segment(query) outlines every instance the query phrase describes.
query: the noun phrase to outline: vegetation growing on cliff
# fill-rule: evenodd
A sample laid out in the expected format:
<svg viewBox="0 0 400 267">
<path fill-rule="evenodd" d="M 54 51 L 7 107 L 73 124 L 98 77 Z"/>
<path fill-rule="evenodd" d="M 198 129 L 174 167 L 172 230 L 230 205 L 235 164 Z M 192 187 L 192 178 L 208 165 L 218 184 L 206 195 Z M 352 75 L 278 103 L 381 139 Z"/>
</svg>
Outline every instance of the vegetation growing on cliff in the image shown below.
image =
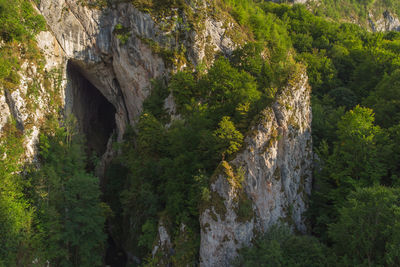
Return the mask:
<svg viewBox="0 0 400 267">
<path fill-rule="evenodd" d="M 0 0 L 0 37 L 1 41 L 0 58 L 0 84 L 6 89 L 12 89 L 19 84 L 19 80 L 20 78 L 18 73 L 24 60 L 36 61 L 36 62 L 40 60 L 40 54 L 33 39 L 36 34 L 45 29 L 45 23 L 44 18 L 36 14 L 30 1 L 24 0 Z"/>
<path fill-rule="evenodd" d="M 135 129 L 127 136 L 122 155 L 115 164 L 120 164 L 127 169 L 125 188 L 121 193 L 122 213 L 125 218 L 135 218 L 136 225 L 129 228 L 130 232 L 127 236 L 136 237 L 127 243 L 138 244 L 133 249 L 145 255 L 149 253 L 157 233 L 155 230 L 160 216 L 169 220 L 168 229 L 172 235 L 175 249 L 192 247 L 191 257 L 179 258 L 185 262 L 172 258 L 178 264 L 194 264 L 197 260 L 199 244 L 199 225 L 198 220 L 201 201 L 208 201 L 207 193 L 209 180 L 221 160 L 231 158 L 242 146 L 243 138 L 253 117 L 274 99 L 274 95 L 270 93 L 270 86 L 281 82 L 268 77 L 277 75 L 266 70 L 265 65 L 276 64 L 262 58 L 261 49 L 253 49 L 255 44 L 251 44 L 235 52 L 235 56 L 230 60 L 222 57 L 217 59 L 207 73 L 186 71 L 178 73 L 172 77 L 167 88 L 163 88 L 161 83 L 154 83 L 159 87 L 153 88 L 153 93 L 144 104 L 145 109 Z M 165 126 L 165 112 L 160 111 L 160 106 L 152 103 L 159 103 L 158 97 L 166 96 L 161 90 L 167 90 L 174 96 L 181 119 L 175 119 Z M 183 234 L 179 230 L 182 226 L 193 235 L 191 239 L 179 238 Z M 248 63 L 236 60 L 242 53 L 246 53 Z M 186 240 L 187 245 L 178 244 Z M 182 251 L 176 251 L 177 255 Z"/>
<path fill-rule="evenodd" d="M 144 111 L 135 127 L 127 131 L 123 143 L 118 146 L 120 153 L 105 173 L 108 179 L 104 196 L 112 211 L 109 221 L 112 233 L 142 259 L 149 258 L 149 264 L 157 260 L 150 257 L 157 234 L 158 223 L 162 221 L 171 237 L 174 250 L 169 261 L 178 266 L 196 265 L 198 260 L 199 236 L 199 214 L 204 205 L 214 205 L 216 212 L 225 213 L 225 206 L 211 201 L 217 199 L 209 189 L 210 180 L 221 161 L 224 165 L 240 150 L 252 120 L 275 99 L 275 94 L 297 74 L 299 62 L 305 65 L 313 91 L 313 128 L 314 146 L 320 159 L 320 168 L 315 171 L 315 182 L 309 214 L 310 230 L 315 237 L 295 236 L 278 227 L 256 240 L 253 247 L 243 249 L 238 260 L 240 266 L 283 266 L 376 265 L 399 266 L 400 233 L 398 228 L 400 160 L 400 54 L 400 33 L 370 33 L 354 25 L 334 23 L 313 15 L 302 6 L 280 5 L 263 1 L 241 0 L 225 0 L 224 5 L 253 41 L 238 49 L 229 57 L 218 56 L 206 73 L 200 66 L 196 69 L 186 69 L 173 75 L 167 85 L 160 81 L 154 81 L 151 95 L 144 104 Z M 48 260 L 55 266 L 101 266 L 105 236 L 103 230 L 108 207 L 101 202 L 98 179 L 87 169 L 83 138 L 74 133 L 74 126 L 67 120 L 58 121 L 56 115 L 44 124 L 40 140 L 37 166 L 24 166 L 22 156 L 23 133 L 11 119 L 3 130 L 0 147 L 0 266 L 28 265 L 33 262 L 42 265 Z M 41 61 L 34 41 L 34 35 L 45 28 L 43 19 L 35 14 L 29 1 L 0 0 L 1 45 L 0 84 L 9 91 L 19 84 L 18 72 L 23 59 Z M 183 1 L 138 1 L 132 3 L 142 10 L 185 5 Z M 173 95 L 180 117 L 172 119 L 163 108 L 164 100 L 169 94 Z M 237 212 L 245 221 L 253 215 L 248 198 L 240 198 Z M 115 31 L 123 44 L 129 36 L 120 24 Z M 356 2 L 353 7 L 368 7 L 373 1 Z M 241 179 L 235 179 L 230 183 L 240 183 Z"/>
<path fill-rule="evenodd" d="M 334 23 L 313 15 L 302 5 L 289 6 L 270 3 L 260 3 L 259 7 L 266 12 L 272 12 L 286 22 L 289 35 L 297 54 L 296 58 L 306 64 L 310 83 L 312 87 L 313 125 L 314 146 L 320 159 L 320 168 L 314 171 L 314 188 L 309 215 L 312 233 L 328 245 L 333 247 L 338 260 L 332 265 L 380 265 L 395 266 L 399 264 L 397 257 L 390 248 L 400 246 L 397 233 L 391 232 L 394 239 L 385 239 L 385 232 L 392 228 L 393 221 L 389 222 L 385 219 L 369 220 L 370 216 L 375 216 L 374 205 L 387 206 L 385 195 L 389 198 L 395 193 L 389 187 L 397 187 L 399 174 L 398 127 L 397 80 L 400 58 L 398 51 L 399 34 L 394 32 L 372 34 L 355 25 Z M 350 227 L 356 227 L 353 214 L 358 216 L 363 226 L 356 235 L 350 234 Z M 399 205 L 396 200 L 394 205 L 386 210 L 394 218 Z M 377 243 L 381 242 L 380 251 L 372 247 Z M 375 240 L 373 236 L 382 236 L 381 240 Z"/>
<path fill-rule="evenodd" d="M 34 112 L 36 108 L 36 98 L 42 82 L 43 89 L 47 91 L 49 97 L 47 115 L 42 126 L 39 154 L 35 164 L 26 164 L 24 157 L 24 138 L 30 131 L 29 125 L 20 125 L 12 117 L 1 130 L 0 149 L 0 266 L 29 266 L 33 264 L 43 265 L 50 264 L 56 266 L 101 266 L 105 235 L 103 230 L 105 218 L 103 211 L 107 208 L 99 202 L 100 192 L 97 179 L 85 170 L 84 144 L 70 128 L 60 127 L 59 114 L 60 103 L 59 98 L 60 82 L 57 71 L 43 72 L 44 60 L 36 44 L 35 35 L 45 29 L 45 19 L 37 14 L 29 0 L 0 0 L 0 80 L 1 94 L 12 93 L 20 84 L 20 75 L 26 75 L 26 69 L 22 68 L 23 64 L 34 69 L 36 74 L 36 82 L 27 85 L 26 102 L 29 111 Z"/>
<path fill-rule="evenodd" d="M 322 0 L 318 1 L 310 1 L 307 3 L 316 15 L 325 17 L 333 19 L 339 21 L 343 21 L 354 22 L 366 27 L 368 27 L 368 18 L 372 17 L 376 19 L 381 17 L 383 13 L 389 11 L 393 14 L 400 16 L 400 3 L 395 0 L 337 0 L 339 1 L 331 0 Z"/>
<path fill-rule="evenodd" d="M 104 247 L 105 235 L 103 230 L 107 205 L 100 203 L 100 190 L 98 184 L 98 179 L 85 170 L 86 161 L 82 139 L 67 127 L 48 127 L 41 136 L 39 145 L 40 149 L 40 166 L 24 166 L 20 156 L 23 152 L 22 139 L 22 133 L 11 124 L 6 132 L 6 138 L 1 141 L 0 152 L 7 157 L 0 164 L 0 258 L 0 266 L 26 266 L 34 262 L 40 265 L 49 262 L 57 266 L 100 266 L 102 262 L 102 255 Z M 19 172 L 25 169 L 25 174 Z"/>
</svg>

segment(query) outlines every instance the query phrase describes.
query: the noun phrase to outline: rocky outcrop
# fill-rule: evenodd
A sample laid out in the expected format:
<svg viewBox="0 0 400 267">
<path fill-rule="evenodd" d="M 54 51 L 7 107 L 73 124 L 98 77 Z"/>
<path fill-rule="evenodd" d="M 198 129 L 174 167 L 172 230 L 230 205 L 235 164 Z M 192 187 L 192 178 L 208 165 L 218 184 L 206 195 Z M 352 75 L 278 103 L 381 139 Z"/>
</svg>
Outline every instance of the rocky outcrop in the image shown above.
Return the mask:
<svg viewBox="0 0 400 267">
<path fill-rule="evenodd" d="M 374 32 L 389 31 L 400 31 L 400 22 L 396 15 L 391 13 L 390 11 L 386 10 L 387 11 L 383 12 L 381 16 L 378 16 L 374 15 L 370 12 L 368 16 L 368 20 L 372 31 Z"/>
<path fill-rule="evenodd" d="M 216 43 L 213 55 L 218 51 L 229 53 L 235 45 L 225 36 L 222 22 L 210 21 L 202 32 L 188 32 L 186 40 L 177 40 L 172 36 L 170 31 L 163 31 L 158 23 L 149 14 L 141 12 L 130 4 L 126 3 L 118 4 L 112 8 L 103 10 L 87 8 L 78 4 L 72 0 L 41 0 L 39 10 L 46 19 L 50 28 L 68 59 L 73 60 L 87 80 L 91 82 L 116 108 L 116 118 L 118 134 L 122 135 L 126 123 L 134 124 L 141 112 L 144 99 L 150 94 L 151 79 L 162 78 L 168 75 L 169 70 L 164 58 L 152 50 L 151 44 L 169 49 L 173 49 L 182 43 L 187 46 L 187 56 L 195 64 L 201 61 L 205 54 L 204 50 L 203 39 L 198 37 L 210 38 L 212 43 Z M 68 104 L 67 109 L 72 106 Z"/>
<path fill-rule="evenodd" d="M 55 97 L 54 93 L 58 88 L 63 86 L 63 82 L 56 82 L 63 75 L 55 69 L 60 66 L 63 61 L 63 57 L 59 47 L 52 36 L 50 32 L 41 32 L 36 38 L 38 46 L 43 53 L 46 63 L 43 70 L 39 70 L 35 62 L 31 62 L 27 59 L 23 60 L 21 67 L 17 74 L 20 76 L 20 84 L 15 88 L 4 89 L 0 91 L 0 138 L 2 135 L 2 129 L 11 118 L 15 121 L 18 129 L 22 132 L 24 137 L 25 159 L 29 160 L 33 159 L 36 153 L 36 145 L 38 138 L 40 128 L 46 115 L 50 113 L 57 113 L 52 103 L 61 99 L 61 91 Z"/>
<path fill-rule="evenodd" d="M 201 239 L 200 256 L 201 266 L 230 266 L 231 262 L 238 254 L 237 250 L 244 246 L 248 246 L 257 235 L 266 231 L 273 224 L 284 223 L 301 232 L 306 232 L 306 226 L 302 215 L 307 207 L 307 199 L 311 189 L 312 145 L 311 126 L 310 90 L 304 71 L 297 80 L 283 89 L 272 106 L 263 111 L 262 117 L 257 125 L 252 128 L 251 133 L 245 140 L 245 149 L 229 162 L 223 162 L 216 173 L 210 189 L 210 198 L 200 217 L 201 231 Z"/>
<path fill-rule="evenodd" d="M 6 124 L 11 114 L 10 111 L 4 92 L 0 92 L 0 115 L 1 113 L 0 120 L 0 134 L 3 128 Z"/>
<path fill-rule="evenodd" d="M 152 251 L 152 256 L 153 258 L 157 257 L 158 259 L 158 263 L 162 266 L 168 266 L 169 258 L 173 253 L 174 253 L 170 235 L 162 220 L 161 219 L 158 225 L 157 237 L 154 245 Z"/>
<path fill-rule="evenodd" d="M 202 27 L 182 31 L 178 39 L 173 31 L 180 31 L 182 25 L 172 25 L 172 30 L 164 30 L 160 21 L 124 2 L 103 10 L 82 6 L 74 0 L 41 0 L 37 8 L 47 21 L 48 31 L 40 33 L 36 38 L 46 60 L 45 72 L 54 75 L 51 81 L 59 87 L 50 89 L 40 82 L 34 101 L 29 101 L 28 87 L 38 79 L 35 66 L 26 62 L 21 71 L 21 87 L 11 92 L 0 92 L 0 132 L 10 115 L 15 119 L 19 128 L 26 132 L 27 157 L 33 157 L 40 128 L 46 114 L 59 112 L 50 108 L 50 102 L 57 98 L 67 113 L 74 113 L 80 124 L 89 122 L 96 123 L 100 117 L 92 117 L 88 112 L 106 106 L 113 117 L 104 127 L 111 125 L 116 129 L 108 129 L 107 136 L 102 136 L 90 141 L 102 143 L 105 148 L 99 150 L 103 159 L 98 172 L 104 172 L 106 162 L 111 160 L 113 135 L 120 140 L 128 124 L 134 125 L 142 110 L 143 102 L 151 92 L 151 79 L 166 79 L 170 72 L 178 69 L 160 51 L 172 51 L 183 43 L 184 47 L 186 64 L 195 66 L 205 60 L 209 65 L 216 53 L 230 54 L 238 43 L 231 35 L 239 27 L 232 21 L 205 14 Z M 306 208 L 306 199 L 310 189 L 311 175 L 311 115 L 307 79 L 304 72 L 298 80 L 282 89 L 276 103 L 264 111 L 262 118 L 252 129 L 252 133 L 247 136 L 245 148 L 233 161 L 222 163 L 211 186 L 209 203 L 201 213 L 201 240 L 200 259 L 203 266 L 228 265 L 237 254 L 237 249 L 250 244 L 256 235 L 265 231 L 273 224 L 282 221 L 302 232 L 306 230 L 302 214 Z M 158 241 L 153 254 L 165 250 L 172 255 L 170 237 L 161 221 L 158 228 Z M 174 117 L 178 117 L 172 95 L 165 100 L 165 106 Z M 83 132 L 93 130 L 84 125 L 79 125 Z M 205 8 L 206 4 L 192 7 L 196 11 Z M 97 90 L 96 96 L 91 98 L 90 90 Z M 185 236 L 185 226 L 181 225 L 181 236 Z M 182 23 L 187 23 L 184 14 Z M 93 151 L 98 147 L 93 144 Z"/>
<path fill-rule="evenodd" d="M 179 15 L 179 21 L 176 15 L 159 17 L 141 11 L 128 3 L 119 3 L 105 9 L 93 8 L 79 4 L 80 1 L 70 0 L 40 0 L 37 9 L 46 19 L 49 31 L 38 36 L 39 45 L 44 52 L 47 61 L 46 69 L 58 69 L 62 77 L 60 92 L 65 113 L 73 113 L 77 119 L 81 132 L 86 133 L 91 144 L 89 148 L 99 153 L 100 162 L 97 167 L 97 174 L 101 177 L 106 168 L 107 162 L 110 162 L 114 155 L 112 141 L 121 140 L 127 126 L 135 124 L 142 110 L 143 101 L 151 94 L 151 79 L 167 80 L 171 72 L 178 70 L 183 66 L 195 66 L 203 61 L 210 65 L 217 53 L 230 54 L 239 43 L 230 36 L 239 27 L 232 18 L 220 17 L 206 13 L 210 6 L 206 1 L 198 1 L 190 7 L 194 13 L 202 12 L 202 20 L 199 27 L 187 28 L 189 19 L 183 11 Z M 165 229 L 160 222 L 158 249 L 154 249 L 154 255 L 168 247 L 170 242 L 165 239 Z M 90 114 L 104 110 L 104 106 L 113 113 L 114 119 L 106 118 L 110 123 L 100 124 L 100 115 Z M 178 117 L 172 95 L 165 100 L 165 106 L 170 112 L 173 119 Z M 129 250 L 130 244 L 122 244 L 129 259 L 135 263 L 136 259 L 133 252 Z M 101 128 L 107 128 L 108 136 L 95 134 Z M 177 50 L 184 58 L 183 62 L 176 62 Z M 91 124 L 103 125 L 99 128 L 91 127 Z M 115 129 L 110 131 L 108 125 L 114 125 Z M 104 149 L 97 147 L 100 143 L 104 145 Z M 95 90 L 101 93 L 89 93 Z M 114 108 L 109 108 L 108 101 Z"/>
<path fill-rule="evenodd" d="M 394 10 L 390 10 L 390 6 L 388 6 L 382 1 L 375 1 L 366 8 L 368 12 L 367 18 L 364 16 L 358 16 L 358 11 L 353 9 L 350 13 L 353 15 L 346 17 L 341 17 L 340 20 L 341 21 L 353 23 L 365 28 L 373 32 L 394 31 L 400 31 L 400 21 Z M 271 0 L 272 2 L 281 3 L 304 4 L 312 11 L 317 7 L 328 5 L 332 3 L 325 3 L 319 0 L 292 0 L 288 1 L 278 0 Z M 351 6 L 347 8 L 351 8 Z"/>
<path fill-rule="evenodd" d="M 206 55 L 213 57 L 218 52 L 229 54 L 236 46 L 226 33 L 229 27 L 235 27 L 231 22 L 228 26 L 214 17 L 205 17 L 206 25 L 200 29 L 182 29 L 186 22 L 183 14 L 184 21 L 177 25 L 173 17 L 155 19 L 149 14 L 140 11 L 128 3 L 121 3 L 105 9 L 91 8 L 82 5 L 74 0 L 40 0 L 37 8 L 47 21 L 48 31 L 40 33 L 36 38 L 46 60 L 45 73 L 58 73 L 60 79 L 58 96 L 67 113 L 76 113 L 74 106 L 77 101 L 74 97 L 74 85 L 71 81 L 67 66 L 72 64 L 75 71 L 81 75 L 107 99 L 115 107 L 115 133 L 120 141 L 128 123 L 133 125 L 141 113 L 143 101 L 151 93 L 151 79 L 166 79 L 171 71 L 176 69 L 155 47 L 162 47 L 164 51 L 172 51 L 184 44 L 186 60 L 194 66 L 203 61 Z M 21 69 L 21 86 L 12 92 L 0 92 L 0 131 L 12 115 L 20 128 L 30 125 L 26 135 L 27 157 L 33 157 L 41 122 L 46 113 L 50 112 L 48 102 L 49 98 L 54 98 L 43 85 L 43 80 L 39 80 L 34 64 L 27 62 Z M 37 99 L 30 101 L 27 93 L 29 85 L 36 80 L 40 88 Z M 205 2 L 191 8 L 202 10 L 206 7 Z M 173 30 L 165 30 L 166 24 L 170 23 Z M 28 108 L 29 102 L 34 102 L 35 108 Z M 178 40 L 174 31 L 181 31 Z M 105 152 L 110 156 L 110 150 Z"/>
<path fill-rule="evenodd" d="M 120 5 L 117 9 L 107 10 L 91 9 L 77 4 L 76 1 L 66 0 L 55 1 L 43 0 L 39 6 L 39 10 L 45 18 L 52 32 L 63 50 L 67 60 L 73 61 L 77 69 L 90 83 L 96 87 L 109 102 L 113 104 L 116 110 L 115 114 L 118 133 L 121 138 L 127 123 L 133 123 L 141 111 L 143 100 L 149 95 L 150 79 L 165 75 L 166 68 L 162 58 L 152 52 L 150 48 L 141 41 L 140 37 L 156 39 L 157 28 L 150 16 L 142 13 L 127 4 Z M 66 108 L 71 113 L 74 99 L 70 93 L 73 89 L 67 85 L 66 90 Z M 116 25 L 121 25 L 125 31 L 126 39 L 123 44 L 120 38 L 113 32 Z"/>
</svg>

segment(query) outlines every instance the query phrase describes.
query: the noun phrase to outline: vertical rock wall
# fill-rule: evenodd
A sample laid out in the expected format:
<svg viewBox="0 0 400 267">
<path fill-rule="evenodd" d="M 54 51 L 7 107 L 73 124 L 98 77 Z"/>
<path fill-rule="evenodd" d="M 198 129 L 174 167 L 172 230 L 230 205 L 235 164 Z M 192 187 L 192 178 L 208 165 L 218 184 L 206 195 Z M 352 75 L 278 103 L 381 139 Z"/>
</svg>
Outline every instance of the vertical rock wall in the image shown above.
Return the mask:
<svg viewBox="0 0 400 267">
<path fill-rule="evenodd" d="M 311 114 L 307 78 L 304 72 L 297 81 L 282 89 L 275 104 L 263 112 L 263 116 L 246 139 L 246 148 L 232 160 L 221 165 L 222 172 L 215 175 L 211 188 L 210 204 L 201 213 L 201 240 L 200 259 L 203 266 L 229 265 L 231 260 L 237 255 L 237 249 L 250 243 L 257 234 L 266 231 L 272 224 L 282 221 L 303 232 L 306 230 L 302 215 L 305 209 L 311 181 Z M 67 112 L 71 112 L 80 101 L 74 98 L 74 84 L 68 77 L 68 62 L 74 64 L 74 70 L 96 89 L 114 106 L 116 131 L 120 140 L 127 124 L 134 124 L 141 112 L 144 99 L 150 94 L 151 79 L 167 77 L 171 70 L 161 55 L 154 52 L 146 40 L 168 47 L 176 45 L 151 17 L 128 4 L 120 4 L 111 9 L 102 10 L 85 8 L 73 0 L 41 0 L 38 9 L 47 21 L 49 31 L 41 33 L 37 38 L 39 46 L 45 54 L 47 71 L 58 70 L 61 77 L 60 96 Z M 0 132 L 8 116 L 13 116 L 22 127 L 33 125 L 27 139 L 27 154 L 32 156 L 42 120 L 47 112 L 58 112 L 47 109 L 50 96 L 42 84 L 37 103 L 37 107 L 33 113 L 25 108 L 29 104 L 25 98 L 27 85 L 35 78 L 35 67 L 28 64 L 23 68 L 22 83 L 19 89 L 8 94 L 0 91 Z M 220 51 L 228 55 L 236 45 L 227 32 L 235 27 L 231 21 L 226 25 L 214 17 L 206 17 L 203 29 L 199 32 L 189 32 L 183 43 L 186 47 L 189 61 L 194 65 L 200 63 L 203 59 Z M 111 143 L 108 141 L 105 157 L 110 158 Z M 117 25 L 123 29 L 123 39 L 115 30 Z"/>
<path fill-rule="evenodd" d="M 233 259 L 238 255 L 237 250 L 244 246 L 248 246 L 257 234 L 263 233 L 272 225 L 278 223 L 284 223 L 301 232 L 306 232 L 306 227 L 302 213 L 307 209 L 307 198 L 311 191 L 312 155 L 310 90 L 304 70 L 299 78 L 283 89 L 272 106 L 264 110 L 260 120 L 245 140 L 245 149 L 229 162 L 223 162 L 215 176 L 210 188 L 211 196 L 209 203 L 200 216 L 201 232 L 201 241 L 200 256 L 201 266 L 230 266 Z"/>
</svg>

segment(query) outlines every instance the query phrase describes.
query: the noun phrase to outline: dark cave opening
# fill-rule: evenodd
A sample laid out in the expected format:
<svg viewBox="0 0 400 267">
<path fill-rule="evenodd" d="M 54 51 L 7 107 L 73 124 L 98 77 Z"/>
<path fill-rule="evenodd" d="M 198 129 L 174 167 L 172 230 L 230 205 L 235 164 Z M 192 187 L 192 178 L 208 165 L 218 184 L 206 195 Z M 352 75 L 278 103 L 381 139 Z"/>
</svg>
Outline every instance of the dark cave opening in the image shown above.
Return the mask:
<svg viewBox="0 0 400 267">
<path fill-rule="evenodd" d="M 106 150 L 108 140 L 113 133 L 116 126 L 115 117 L 116 109 L 90 81 L 85 78 L 77 64 L 70 61 L 67 65 L 67 73 L 68 79 L 71 84 L 70 89 L 70 95 L 72 98 L 72 112 L 77 119 L 79 128 L 86 138 L 86 149 L 89 160 L 94 157 L 99 158 L 103 155 Z"/>
<path fill-rule="evenodd" d="M 107 241 L 107 248 L 105 256 L 105 262 L 106 266 L 115 267 L 125 267 L 127 262 L 127 257 L 124 251 L 118 246 L 110 235 L 109 234 Z"/>
<path fill-rule="evenodd" d="M 67 87 L 67 94 L 70 100 L 68 103 L 69 111 L 76 117 L 78 126 L 80 133 L 84 135 L 86 141 L 86 145 L 85 149 L 87 154 L 87 158 L 86 167 L 89 172 L 94 172 L 96 167 L 96 162 L 95 158 L 100 159 L 106 151 L 109 138 L 113 135 L 116 128 L 116 121 L 115 119 L 116 109 L 92 83 L 85 77 L 79 64 L 73 61 L 69 61 L 67 65 L 67 75 L 69 84 Z M 106 266 L 115 267 L 122 267 L 126 266 L 127 256 L 120 246 L 116 243 L 107 227 L 106 228 L 107 240 L 103 258 Z M 111 199 L 106 199 L 103 194 L 103 201 L 110 204 Z M 102 188 L 104 194 L 105 188 Z"/>
</svg>

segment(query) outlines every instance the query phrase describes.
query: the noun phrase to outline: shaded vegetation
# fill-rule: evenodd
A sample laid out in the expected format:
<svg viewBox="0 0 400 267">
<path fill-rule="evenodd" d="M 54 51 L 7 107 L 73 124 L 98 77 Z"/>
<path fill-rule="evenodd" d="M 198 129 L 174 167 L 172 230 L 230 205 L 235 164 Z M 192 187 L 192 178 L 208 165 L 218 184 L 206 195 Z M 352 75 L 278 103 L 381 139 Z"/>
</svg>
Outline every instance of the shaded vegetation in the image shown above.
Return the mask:
<svg viewBox="0 0 400 267">
<path fill-rule="evenodd" d="M 335 266 L 335 259 L 332 252 L 326 246 L 319 242 L 317 238 L 310 236 L 297 236 L 291 233 L 290 229 L 284 226 L 273 225 L 269 231 L 260 237 L 253 241 L 253 247 L 241 249 L 239 258 L 233 263 L 237 266 L 243 266 L 247 267 L 256 266 L 295 266 L 299 267 L 316 266 Z"/>
<path fill-rule="evenodd" d="M 315 16 L 303 6 L 278 4 L 264 1 L 240 0 L 226 0 L 221 3 L 235 19 L 251 41 L 237 49 L 228 57 L 218 56 L 206 72 L 201 64 L 197 69 L 187 68 L 174 74 L 168 82 L 153 80 L 152 93 L 143 104 L 144 110 L 136 125 L 126 132 L 123 143 L 115 145 L 119 154 L 107 169 L 104 199 L 110 206 L 101 203 L 98 179 L 86 170 L 85 141 L 77 134 L 72 118 L 49 117 L 43 125 L 37 164 L 25 167 L 23 156 L 23 133 L 12 120 L 3 128 L 0 146 L 0 266 L 28 266 L 33 262 L 42 266 L 48 261 L 55 266 L 101 266 L 105 239 L 104 229 L 105 219 L 109 214 L 109 229 L 114 238 L 150 266 L 161 262 L 158 256 L 151 258 L 151 252 L 158 234 L 157 227 L 161 221 L 171 237 L 173 249 L 169 259 L 163 259 L 177 266 L 197 265 L 200 240 L 199 214 L 206 205 L 214 205 L 222 217 L 226 207 L 209 187 L 212 179 L 221 171 L 233 173 L 227 181 L 241 188 L 241 180 L 228 163 L 242 147 L 244 138 L 259 113 L 273 102 L 280 89 L 298 76 L 304 64 L 312 87 L 313 130 L 314 148 L 320 160 L 314 174 L 314 187 L 308 214 L 312 236 L 295 236 L 287 229 L 278 226 L 255 240 L 253 246 L 242 250 L 236 264 L 243 266 L 399 266 L 400 234 L 399 230 L 400 122 L 399 92 L 400 88 L 400 33 L 370 33 L 353 24 L 337 23 Z M 44 63 L 33 37 L 46 26 L 42 17 L 36 15 L 29 1 L 0 0 L 1 46 L 0 55 L 0 85 L 10 92 L 19 85 L 19 72 L 24 61 L 36 62 L 40 73 Z M 338 17 L 351 10 L 361 16 L 380 1 L 326 1 L 320 7 L 328 6 L 325 16 Z M 131 2 L 139 9 L 146 12 L 161 11 L 173 7 L 179 10 L 187 8 L 186 2 L 140 0 Z M 242 194 L 236 212 L 245 222 L 253 216 L 250 200 Z M 123 45 L 130 38 L 129 29 L 118 23 L 113 32 Z M 171 117 L 164 108 L 164 101 L 170 94 L 174 99 L 178 116 Z M 84 4 L 105 9 L 111 2 L 105 1 L 80 1 Z M 167 54 L 168 58 L 179 55 L 153 45 L 153 49 Z M 176 25 L 184 25 L 182 17 L 176 12 Z M 396 9 L 396 1 L 386 1 Z M 177 36 L 187 28 L 176 30 Z"/>
</svg>

